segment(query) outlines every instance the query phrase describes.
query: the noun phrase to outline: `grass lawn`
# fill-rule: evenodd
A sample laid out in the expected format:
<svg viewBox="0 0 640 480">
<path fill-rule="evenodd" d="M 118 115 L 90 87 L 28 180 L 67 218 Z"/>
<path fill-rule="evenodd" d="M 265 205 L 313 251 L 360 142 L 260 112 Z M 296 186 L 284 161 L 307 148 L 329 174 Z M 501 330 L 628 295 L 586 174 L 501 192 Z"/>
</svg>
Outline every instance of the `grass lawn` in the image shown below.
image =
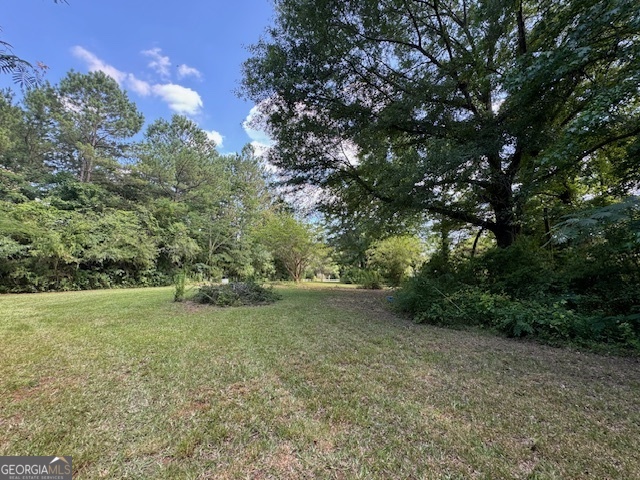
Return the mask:
<svg viewBox="0 0 640 480">
<path fill-rule="evenodd" d="M 640 479 L 640 365 L 637 359 L 604 357 L 478 334 L 412 324 L 385 311 L 385 293 L 339 289 L 282 287 L 283 300 L 271 306 L 227 309 L 172 303 L 173 289 L 146 289 L 0 296 L 0 455 L 73 455 L 74 479 L 123 478 L 218 478 L 331 479 L 487 478 Z"/>
</svg>

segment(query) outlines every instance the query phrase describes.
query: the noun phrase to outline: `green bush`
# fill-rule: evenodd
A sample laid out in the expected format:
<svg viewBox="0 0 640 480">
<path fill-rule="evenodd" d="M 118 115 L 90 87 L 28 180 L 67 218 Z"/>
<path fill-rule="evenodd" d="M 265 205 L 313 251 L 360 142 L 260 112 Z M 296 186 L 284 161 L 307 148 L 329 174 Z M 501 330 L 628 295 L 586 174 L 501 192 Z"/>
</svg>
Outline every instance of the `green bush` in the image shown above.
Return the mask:
<svg viewBox="0 0 640 480">
<path fill-rule="evenodd" d="M 597 344 L 617 345 L 629 349 L 640 350 L 640 312 L 626 315 L 606 316 L 593 312 L 580 311 L 572 307 L 573 303 L 556 296 L 549 296 L 544 300 L 528 298 L 518 298 L 503 292 L 497 293 L 489 291 L 484 287 L 464 284 L 453 274 L 435 276 L 424 273 L 409 282 L 396 293 L 394 305 L 402 311 L 410 313 L 416 322 L 455 327 L 474 326 L 488 328 L 510 337 L 534 337 L 552 344 L 569 343 L 590 346 Z"/>
<path fill-rule="evenodd" d="M 368 271 L 364 270 L 359 282 L 359 288 L 373 290 L 378 290 L 383 288 L 384 282 L 382 275 L 376 271 Z"/>
<path fill-rule="evenodd" d="M 462 265 L 458 269 L 458 273 L 462 274 L 465 269 L 472 271 L 477 285 L 483 286 L 493 293 L 504 293 L 517 298 L 531 299 L 538 298 L 561 289 L 555 285 L 562 281 L 557 278 L 556 270 L 550 251 L 542 248 L 534 239 L 523 237 L 507 249 L 493 248 L 484 255 Z"/>
<path fill-rule="evenodd" d="M 340 275 L 340 279 L 341 283 L 348 284 L 354 284 L 356 285 L 361 284 L 366 271 L 363 269 L 356 267 L 347 267 Z"/>
<path fill-rule="evenodd" d="M 256 305 L 264 305 L 273 303 L 281 298 L 272 288 L 266 288 L 254 282 L 232 282 L 232 283 L 220 285 L 205 285 L 199 288 L 193 299 L 196 303 L 209 304 L 221 307 Z"/>
<path fill-rule="evenodd" d="M 354 267 L 349 267 L 341 274 L 340 279 L 342 283 L 349 284 L 354 284 L 359 286 L 359 288 L 368 289 L 382 289 L 384 284 L 384 280 L 382 276 L 378 271 L 365 269 Z"/>
<path fill-rule="evenodd" d="M 186 285 L 186 274 L 184 270 L 180 270 L 175 276 L 174 281 L 175 285 L 174 300 L 176 302 L 180 302 L 184 301 L 185 297 Z"/>
</svg>

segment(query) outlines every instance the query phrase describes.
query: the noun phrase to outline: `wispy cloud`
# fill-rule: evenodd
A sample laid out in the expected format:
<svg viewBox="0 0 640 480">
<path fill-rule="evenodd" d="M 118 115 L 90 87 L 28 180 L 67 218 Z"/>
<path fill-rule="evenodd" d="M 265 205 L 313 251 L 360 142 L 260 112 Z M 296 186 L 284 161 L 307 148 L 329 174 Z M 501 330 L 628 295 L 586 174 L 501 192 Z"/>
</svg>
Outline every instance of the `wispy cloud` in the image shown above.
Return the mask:
<svg viewBox="0 0 640 480">
<path fill-rule="evenodd" d="M 139 79 L 134 74 L 123 72 L 113 66 L 106 63 L 91 52 L 80 46 L 76 46 L 72 48 L 72 54 L 86 63 L 89 71 L 100 71 L 113 78 L 119 84 L 129 89 L 142 96 L 148 96 L 151 92 L 151 87 L 149 83 Z"/>
<path fill-rule="evenodd" d="M 71 50 L 73 55 L 86 63 L 89 71 L 100 71 L 111 77 L 121 84 L 127 78 L 127 74 L 104 62 L 95 55 L 89 51 L 80 46 L 74 46 Z"/>
<path fill-rule="evenodd" d="M 182 64 L 178 66 L 177 74 L 179 79 L 182 79 L 187 77 L 192 76 L 198 79 L 202 79 L 202 73 L 194 67 L 189 66 L 185 64 Z"/>
<path fill-rule="evenodd" d="M 203 107 L 203 102 L 201 97 L 195 90 L 172 83 L 159 83 L 153 84 L 138 78 L 133 74 L 124 72 L 105 62 L 91 52 L 80 46 L 76 46 L 72 48 L 72 54 L 85 62 L 89 71 L 101 71 L 113 78 L 122 86 L 131 90 L 139 95 L 144 96 L 154 95 L 164 101 L 169 107 L 173 111 L 180 114 L 192 115 L 196 115 L 200 113 Z"/>
<path fill-rule="evenodd" d="M 126 78 L 124 84 L 133 91 L 138 94 L 142 96 L 147 96 L 151 94 L 152 90 L 151 85 L 147 82 L 143 80 L 138 79 L 135 75 L 129 73 Z"/>
<path fill-rule="evenodd" d="M 162 50 L 156 47 L 156 48 L 141 51 L 142 54 L 151 58 L 151 60 L 147 65 L 162 77 L 166 79 L 170 78 L 171 74 L 170 70 L 171 64 L 170 58 L 161 54 Z"/>
</svg>

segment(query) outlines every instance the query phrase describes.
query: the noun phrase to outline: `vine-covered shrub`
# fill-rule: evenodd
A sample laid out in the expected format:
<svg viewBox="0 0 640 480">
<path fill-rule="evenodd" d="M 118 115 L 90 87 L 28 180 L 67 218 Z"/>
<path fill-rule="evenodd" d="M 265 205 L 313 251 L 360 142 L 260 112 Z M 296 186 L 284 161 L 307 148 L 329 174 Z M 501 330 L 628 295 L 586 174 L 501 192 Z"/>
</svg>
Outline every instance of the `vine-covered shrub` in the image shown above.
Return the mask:
<svg viewBox="0 0 640 480">
<path fill-rule="evenodd" d="M 209 304 L 221 307 L 257 305 L 264 305 L 273 303 L 281 298 L 272 288 L 266 288 L 254 282 L 231 282 L 233 283 L 218 285 L 212 284 L 203 286 L 199 288 L 193 299 L 196 303 Z"/>
</svg>

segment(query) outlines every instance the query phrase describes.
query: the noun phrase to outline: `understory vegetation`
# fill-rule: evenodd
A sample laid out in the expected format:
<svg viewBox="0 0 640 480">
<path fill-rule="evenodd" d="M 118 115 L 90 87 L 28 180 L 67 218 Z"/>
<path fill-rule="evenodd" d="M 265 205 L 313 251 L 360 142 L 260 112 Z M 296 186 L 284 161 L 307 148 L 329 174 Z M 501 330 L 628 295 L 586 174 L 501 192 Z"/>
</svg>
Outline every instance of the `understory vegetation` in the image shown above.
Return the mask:
<svg viewBox="0 0 640 480">
<path fill-rule="evenodd" d="M 237 153 L 222 154 L 208 133 L 182 114 L 145 123 L 142 113 L 110 72 L 68 72 L 56 85 L 44 81 L 15 56 L 0 55 L 0 71 L 14 74 L 23 91 L 4 90 L 0 96 L 0 293 L 42 292 L 175 284 L 175 300 L 184 300 L 188 285 L 206 283 L 195 298 L 218 305 L 262 303 L 270 296 L 256 288 L 262 281 L 338 280 L 367 289 L 395 288 L 392 304 L 422 324 L 485 327 L 509 336 L 534 338 L 550 343 L 639 353 L 640 349 L 640 67 L 640 11 L 630 0 L 500 1 L 336 0 L 277 0 L 273 25 L 250 50 L 238 93 L 255 104 L 244 127 L 263 133 L 271 147 L 258 153 L 250 144 Z M 224 279 L 233 283 L 216 287 Z"/>
<path fill-rule="evenodd" d="M 594 209 L 581 216 L 568 218 L 558 226 L 545 246 L 531 239 L 523 238 L 507 249 L 492 248 L 476 257 L 434 255 L 417 276 L 409 281 L 398 293 L 398 307 L 411 313 L 416 321 L 444 325 L 476 325 L 489 327 L 512 337 L 532 336 L 553 343 L 574 343 L 584 346 L 593 346 L 598 343 L 640 352 L 640 199 L 634 197 L 613 206 Z"/>
</svg>

